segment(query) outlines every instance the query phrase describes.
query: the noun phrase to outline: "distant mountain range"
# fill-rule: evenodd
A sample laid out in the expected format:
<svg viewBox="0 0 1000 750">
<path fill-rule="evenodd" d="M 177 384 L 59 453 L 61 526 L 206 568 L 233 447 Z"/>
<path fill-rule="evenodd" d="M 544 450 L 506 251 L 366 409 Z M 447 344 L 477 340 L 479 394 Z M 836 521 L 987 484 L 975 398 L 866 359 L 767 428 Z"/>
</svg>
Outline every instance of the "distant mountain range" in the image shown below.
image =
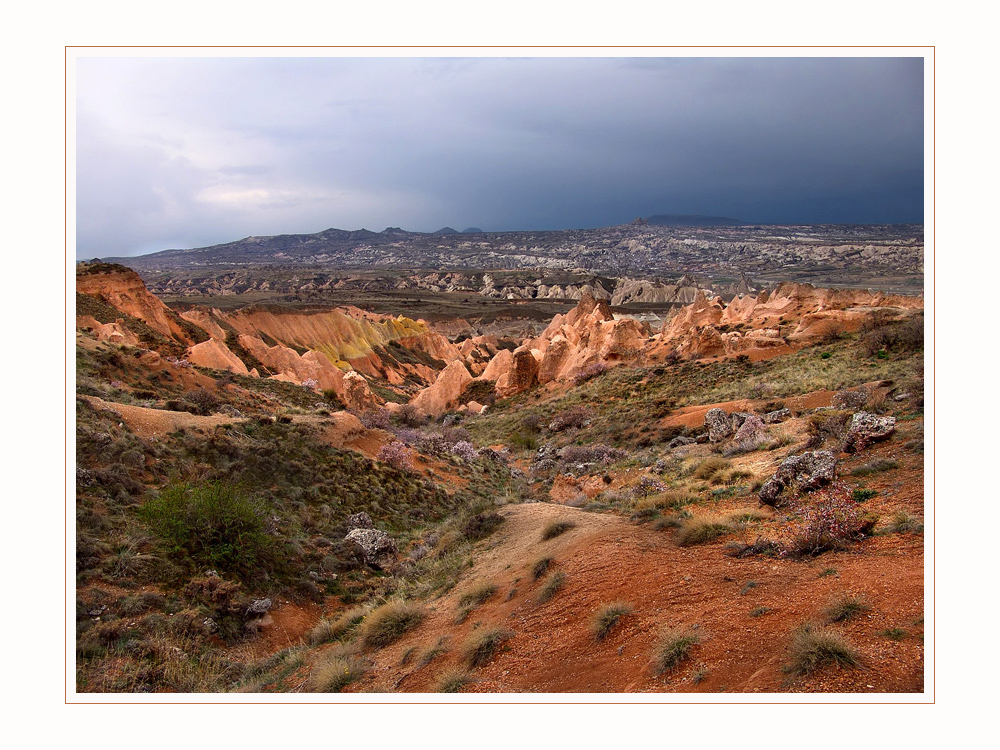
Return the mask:
<svg viewBox="0 0 1000 750">
<path fill-rule="evenodd" d="M 727 226 L 741 226 L 749 223 L 744 221 L 727 217 L 683 214 L 658 214 L 645 219 L 646 224 L 657 226 L 677 226 L 700 227 Z"/>
<path fill-rule="evenodd" d="M 137 257 L 104 258 L 137 270 L 149 284 L 156 275 L 224 277 L 240 269 L 309 268 L 325 274 L 338 269 L 453 272 L 544 270 L 613 277 L 674 279 L 689 272 L 730 284 L 744 274 L 761 281 L 797 280 L 824 285 L 843 285 L 913 290 L 923 286 L 923 226 L 919 225 L 741 225 L 733 218 L 659 215 L 627 224 L 593 229 L 505 232 L 459 232 L 447 227 L 436 233 L 409 232 L 393 226 L 382 231 L 329 229 L 313 234 L 254 236 L 210 247 L 168 250 Z M 732 221 L 729 226 L 712 222 Z"/>
</svg>

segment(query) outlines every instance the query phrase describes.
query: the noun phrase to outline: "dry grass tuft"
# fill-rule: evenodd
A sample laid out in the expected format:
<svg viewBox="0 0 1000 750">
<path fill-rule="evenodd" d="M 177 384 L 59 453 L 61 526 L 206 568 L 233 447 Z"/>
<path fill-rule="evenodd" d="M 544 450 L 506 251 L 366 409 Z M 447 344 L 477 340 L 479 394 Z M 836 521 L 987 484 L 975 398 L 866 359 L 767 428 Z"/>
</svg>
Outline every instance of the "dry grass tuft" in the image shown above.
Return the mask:
<svg viewBox="0 0 1000 750">
<path fill-rule="evenodd" d="M 683 489 L 669 489 L 663 492 L 643 498 L 639 499 L 635 506 L 636 510 L 659 509 L 669 508 L 672 509 L 677 509 L 697 501 L 697 495 Z"/>
<path fill-rule="evenodd" d="M 687 658 L 692 647 L 698 643 L 699 639 L 694 633 L 673 627 L 667 627 L 661 631 L 654 647 L 653 658 L 653 667 L 656 674 L 661 674 L 674 668 L 682 661 Z"/>
<path fill-rule="evenodd" d="M 634 612 L 634 608 L 629 602 L 617 601 L 602 606 L 593 614 L 591 625 L 591 631 L 594 638 L 599 641 L 604 639 L 617 624 L 621 618 Z"/>
<path fill-rule="evenodd" d="M 308 685 L 311 691 L 322 693 L 334 693 L 339 692 L 348 685 L 364 677 L 371 668 L 370 662 L 357 654 L 353 648 L 346 648 L 336 647 L 323 656 L 319 662 L 313 669 L 310 675 Z"/>
<path fill-rule="evenodd" d="M 436 683 L 436 692 L 443 693 L 458 693 L 467 684 L 474 681 L 473 677 L 468 671 L 461 669 L 451 669 L 441 674 Z"/>
<path fill-rule="evenodd" d="M 565 574 L 561 572 L 556 572 L 549 575 L 545 583 L 539 592 L 537 599 L 538 603 L 543 603 L 551 599 L 557 592 L 563 588 L 566 578 Z"/>
<path fill-rule="evenodd" d="M 470 668 L 478 668 L 488 663 L 505 642 L 514 636 L 513 631 L 497 627 L 491 627 L 473 633 L 463 648 L 463 657 Z"/>
<path fill-rule="evenodd" d="M 369 607 L 357 606 L 344 612 L 334 620 L 322 619 L 310 632 L 308 637 L 310 645 L 320 645 L 334 641 L 340 638 L 361 622 L 369 611 Z"/>
<path fill-rule="evenodd" d="M 549 569 L 555 562 L 554 558 L 550 557 L 541 557 L 532 564 L 531 569 L 534 580 L 539 580 L 547 573 Z"/>
<path fill-rule="evenodd" d="M 399 601 L 393 601 L 385 604 L 372 611 L 370 615 L 363 620 L 359 629 L 362 641 L 367 648 L 381 648 L 394 642 L 419 625 L 424 618 L 424 611 L 418 606 Z"/>
<path fill-rule="evenodd" d="M 819 625 L 804 624 L 794 631 L 789 651 L 791 661 L 785 668 L 786 672 L 797 675 L 806 675 L 827 664 L 836 664 L 846 667 L 855 667 L 860 665 L 860 658 L 857 652 L 845 637 L 831 628 Z"/>
<path fill-rule="evenodd" d="M 679 546 L 686 547 L 710 542 L 732 531 L 734 526 L 724 518 L 705 516 L 688 519 L 682 523 L 676 535 L 676 540 Z"/>
<path fill-rule="evenodd" d="M 546 541 L 561 535 L 576 526 L 575 522 L 568 520 L 559 520 L 552 522 L 546 526 L 542 533 L 542 541 Z"/>
<path fill-rule="evenodd" d="M 832 604 L 825 612 L 829 622 L 845 622 L 855 618 L 867 612 L 871 611 L 871 606 L 862 599 L 854 597 L 843 597 Z"/>
</svg>

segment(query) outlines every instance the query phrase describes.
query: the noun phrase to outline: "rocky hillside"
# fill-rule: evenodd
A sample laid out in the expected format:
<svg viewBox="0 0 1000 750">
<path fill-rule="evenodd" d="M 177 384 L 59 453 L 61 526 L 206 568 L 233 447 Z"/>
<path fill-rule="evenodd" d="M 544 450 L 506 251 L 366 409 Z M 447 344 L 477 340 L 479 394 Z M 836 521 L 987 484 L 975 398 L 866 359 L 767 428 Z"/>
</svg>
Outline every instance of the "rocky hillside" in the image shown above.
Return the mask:
<svg viewBox="0 0 1000 750">
<path fill-rule="evenodd" d="M 729 284 L 743 274 L 772 283 L 785 280 L 807 281 L 816 284 L 920 290 L 923 277 L 923 231 L 921 226 L 756 226 L 670 227 L 646 225 L 627 225 L 597 229 L 532 232 L 421 234 L 390 227 L 382 232 L 329 229 L 315 234 L 253 237 L 213 247 L 167 251 L 126 259 L 112 259 L 138 270 L 157 291 L 162 291 L 160 273 L 187 279 L 184 283 L 193 286 L 220 283 L 211 281 L 261 265 L 293 267 L 323 273 L 345 269 L 430 270 L 452 272 L 530 269 L 534 273 L 565 271 L 617 278 L 677 278 L 688 272 Z M 264 283 L 253 278 L 230 287 L 239 294 L 248 290 L 243 285 Z"/>
<path fill-rule="evenodd" d="M 576 308 L 564 316 L 558 314 L 539 336 L 525 341 L 513 351 L 500 350 L 476 379 L 456 362 L 443 372 L 433 386 L 414 399 L 414 405 L 434 416 L 469 402 L 475 394 L 477 411 L 481 402 L 508 397 L 540 385 L 563 387 L 592 378 L 612 367 L 739 356 L 758 361 L 822 342 L 831 341 L 871 324 L 873 320 L 909 320 L 922 327 L 922 298 L 847 290 L 821 290 L 808 285 L 785 283 L 768 292 L 735 298 L 728 303 L 717 297 L 710 299 L 699 291 L 693 303 L 680 309 L 660 331 L 630 316 L 615 316 L 607 302 L 585 294 Z M 470 390 L 473 379 L 483 386 Z"/>
<path fill-rule="evenodd" d="M 923 319 L 921 298 L 790 284 L 729 299 L 700 292 L 661 327 L 653 327 L 588 294 L 535 333 L 513 341 L 467 334 L 468 321 L 428 323 L 349 307 L 301 310 L 265 305 L 168 309 L 127 268 L 85 263 L 78 274 L 76 438 L 76 677 L 78 690 L 101 692 L 868 692 L 920 692 L 923 688 Z"/>
</svg>

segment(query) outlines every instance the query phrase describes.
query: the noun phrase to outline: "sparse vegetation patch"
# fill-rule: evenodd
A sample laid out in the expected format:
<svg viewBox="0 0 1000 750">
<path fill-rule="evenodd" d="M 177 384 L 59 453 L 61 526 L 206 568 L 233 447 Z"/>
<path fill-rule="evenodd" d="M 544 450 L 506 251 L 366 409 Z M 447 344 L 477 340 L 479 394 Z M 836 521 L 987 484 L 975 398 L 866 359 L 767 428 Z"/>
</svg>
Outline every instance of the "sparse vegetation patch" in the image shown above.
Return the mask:
<svg viewBox="0 0 1000 750">
<path fill-rule="evenodd" d="M 656 674 L 661 674 L 673 669 L 689 656 L 690 650 L 699 642 L 699 638 L 693 632 L 673 627 L 667 627 L 661 631 L 654 646 L 653 663 L 653 669 Z"/>
<path fill-rule="evenodd" d="M 489 627 L 474 632 L 463 648 L 464 659 L 470 668 L 482 667 L 490 661 L 505 642 L 514 636 L 513 631 L 497 627 Z"/>
<path fill-rule="evenodd" d="M 618 623 L 621 618 L 634 612 L 634 608 L 629 602 L 615 601 L 601 606 L 594 614 L 591 621 L 591 632 L 595 640 L 600 641 L 604 639 Z"/>
<path fill-rule="evenodd" d="M 814 624 L 805 624 L 794 631 L 789 651 L 790 663 L 785 667 L 785 671 L 795 675 L 806 675 L 828 664 L 835 664 L 845 667 L 857 667 L 860 663 L 860 657 L 855 649 L 846 638 L 836 631 L 828 627 Z"/>
<path fill-rule="evenodd" d="M 569 520 L 559 520 L 552 522 L 546 526 L 542 533 L 542 540 L 547 541 L 563 534 L 576 526 L 576 522 Z"/>
<path fill-rule="evenodd" d="M 360 628 L 360 634 L 363 644 L 367 647 L 376 649 L 384 647 L 396 641 L 404 635 L 418 626 L 424 620 L 424 611 L 416 605 L 398 601 L 393 601 L 385 604 L 372 611 L 362 622 Z"/>
</svg>

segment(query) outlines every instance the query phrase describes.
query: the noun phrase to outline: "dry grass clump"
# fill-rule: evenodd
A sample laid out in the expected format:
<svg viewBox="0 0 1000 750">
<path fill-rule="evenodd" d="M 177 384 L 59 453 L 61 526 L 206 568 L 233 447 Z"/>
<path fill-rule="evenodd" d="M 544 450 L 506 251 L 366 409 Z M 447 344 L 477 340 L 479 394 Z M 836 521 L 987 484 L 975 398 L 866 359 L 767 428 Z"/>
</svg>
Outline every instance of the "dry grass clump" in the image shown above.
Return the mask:
<svg viewBox="0 0 1000 750">
<path fill-rule="evenodd" d="M 699 479 L 709 481 L 727 474 L 732 467 L 731 462 L 724 458 L 716 456 L 712 456 L 701 463 L 694 471 L 694 476 Z"/>
<path fill-rule="evenodd" d="M 354 649 L 337 647 L 325 654 L 313 669 L 310 675 L 308 685 L 312 692 L 327 693 L 339 692 L 348 685 L 364 677 L 371 668 L 370 662 L 358 655 Z"/>
<path fill-rule="evenodd" d="M 463 535 L 470 541 L 477 541 L 485 538 L 490 535 L 500 527 L 504 521 L 504 517 L 495 511 L 485 511 L 477 514 L 468 519 L 462 530 Z"/>
<path fill-rule="evenodd" d="M 468 671 L 461 669 L 452 669 L 444 672 L 439 676 L 436 685 L 436 692 L 443 693 L 458 693 L 467 684 L 474 681 L 472 676 Z"/>
<path fill-rule="evenodd" d="M 900 510 L 894 513 L 889 522 L 880 530 L 884 533 L 922 533 L 924 530 L 924 525 L 920 518 L 905 511 Z"/>
<path fill-rule="evenodd" d="M 837 664 L 847 667 L 857 667 L 860 663 L 860 656 L 846 638 L 832 628 L 811 624 L 804 624 L 793 632 L 791 644 L 789 650 L 790 662 L 785 668 L 786 672 L 797 675 L 808 674 L 827 664 Z"/>
<path fill-rule="evenodd" d="M 505 642 L 514 636 L 513 631 L 497 627 L 492 627 L 474 632 L 463 648 L 464 659 L 470 668 L 478 668 L 488 663 Z"/>
<path fill-rule="evenodd" d="M 554 572 L 548 576 L 545 583 L 540 590 L 537 599 L 538 603 L 543 603 L 551 599 L 564 586 L 566 578 L 565 574 L 561 572 Z"/>
<path fill-rule="evenodd" d="M 872 607 L 867 602 L 860 598 L 854 597 L 843 597 L 835 602 L 827 608 L 826 613 L 829 622 L 846 622 L 867 612 L 871 611 Z"/>
<path fill-rule="evenodd" d="M 436 644 L 425 651 L 422 655 L 419 661 L 419 666 L 424 667 L 438 657 L 444 655 L 448 650 L 446 646 L 448 639 L 447 635 L 439 639 Z"/>
<path fill-rule="evenodd" d="M 732 531 L 734 526 L 726 519 L 718 517 L 702 516 L 685 520 L 681 525 L 676 535 L 676 540 L 679 546 L 686 547 L 710 542 Z"/>
<path fill-rule="evenodd" d="M 310 632 L 308 638 L 311 645 L 320 645 L 337 640 L 361 622 L 368 613 L 369 608 L 365 606 L 356 606 L 344 612 L 334 620 L 324 619 L 320 620 Z"/>
<path fill-rule="evenodd" d="M 393 601 L 385 604 L 372 611 L 370 615 L 363 620 L 359 628 L 362 641 L 367 648 L 381 648 L 394 642 L 421 623 L 424 617 L 422 607 L 399 601 Z"/>
<path fill-rule="evenodd" d="M 542 541 L 546 541 L 556 537 L 577 526 L 574 521 L 564 519 L 552 522 L 546 526 L 542 533 Z"/>
<path fill-rule="evenodd" d="M 697 496 L 693 493 L 683 489 L 669 489 L 663 492 L 643 498 L 639 499 L 635 506 L 635 510 L 658 509 L 662 509 L 666 508 L 677 509 L 697 501 Z"/>
<path fill-rule="evenodd" d="M 531 569 L 534 580 L 539 580 L 547 573 L 549 569 L 555 562 L 554 558 L 550 557 L 541 557 L 532 564 Z"/>
<path fill-rule="evenodd" d="M 617 601 L 602 606 L 593 614 L 591 625 L 591 631 L 594 638 L 599 641 L 604 639 L 617 624 L 621 617 L 634 613 L 634 608 L 629 602 Z"/>
<path fill-rule="evenodd" d="M 732 524 L 740 524 L 758 523 L 773 519 L 772 514 L 766 511 L 755 509 L 747 509 L 728 513 L 725 517 L 728 522 Z"/>
<path fill-rule="evenodd" d="M 673 627 L 665 627 L 660 633 L 653 650 L 653 668 L 656 674 L 661 674 L 672 669 L 689 656 L 690 649 L 700 641 L 694 633 Z"/>
<path fill-rule="evenodd" d="M 897 461 L 889 459 L 878 458 L 855 468 L 850 472 L 851 476 L 868 476 L 886 471 L 897 469 L 899 465 Z"/>
<path fill-rule="evenodd" d="M 480 606 L 494 594 L 499 588 L 491 582 L 485 582 L 477 585 L 460 597 L 459 602 L 459 607 L 471 606 L 475 607 Z"/>
<path fill-rule="evenodd" d="M 459 612 L 456 618 L 456 622 L 460 624 L 466 620 L 471 613 L 473 611 L 487 601 L 490 597 L 494 595 L 498 589 L 496 585 L 490 582 L 486 582 L 479 584 L 460 597 L 458 604 L 459 608 Z"/>
</svg>

